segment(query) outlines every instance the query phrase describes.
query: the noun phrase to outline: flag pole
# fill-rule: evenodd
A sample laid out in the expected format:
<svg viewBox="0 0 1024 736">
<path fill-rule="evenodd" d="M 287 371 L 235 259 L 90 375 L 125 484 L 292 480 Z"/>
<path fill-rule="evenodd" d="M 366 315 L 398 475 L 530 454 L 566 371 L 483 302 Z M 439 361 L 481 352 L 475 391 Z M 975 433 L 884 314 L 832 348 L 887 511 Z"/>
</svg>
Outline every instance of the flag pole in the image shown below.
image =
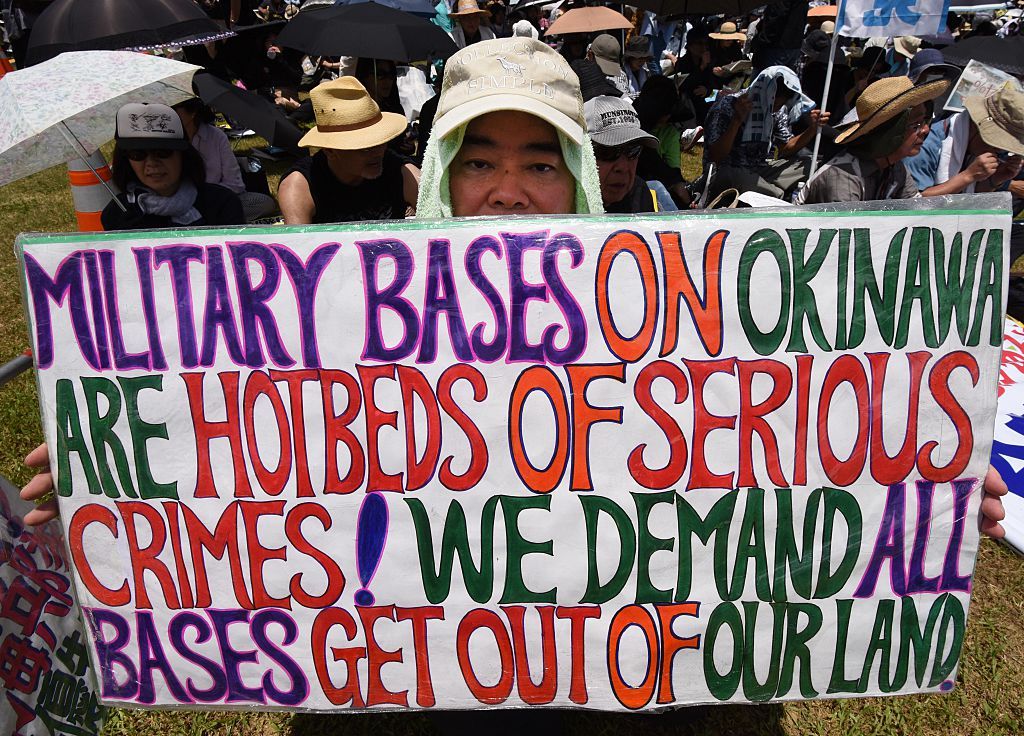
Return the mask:
<svg viewBox="0 0 1024 736">
<path fill-rule="evenodd" d="M 846 0 L 841 0 L 838 8 L 836 24 L 831 41 L 821 108 L 822 112 L 827 111 L 828 100 L 836 52 L 841 29 L 845 21 L 845 10 Z M 816 132 L 812 154 L 812 158 L 807 180 L 809 182 L 816 172 L 818 167 L 818 159 L 822 130 L 820 123 Z"/>
</svg>

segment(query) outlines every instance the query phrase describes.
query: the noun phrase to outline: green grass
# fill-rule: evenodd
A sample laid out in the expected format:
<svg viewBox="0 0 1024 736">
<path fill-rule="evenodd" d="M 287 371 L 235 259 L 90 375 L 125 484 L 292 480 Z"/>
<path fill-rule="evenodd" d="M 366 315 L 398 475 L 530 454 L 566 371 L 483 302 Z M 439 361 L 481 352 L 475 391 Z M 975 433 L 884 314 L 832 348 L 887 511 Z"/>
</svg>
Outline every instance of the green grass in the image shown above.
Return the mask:
<svg viewBox="0 0 1024 736">
<path fill-rule="evenodd" d="M 629 715 L 564 712 L 561 717 L 564 732 L 584 736 L 603 736 L 612 734 L 733 736 L 737 734 L 803 736 L 886 735 L 939 736 L 1017 736 L 1024 732 L 1024 579 L 1020 557 L 986 539 L 981 546 L 968 628 L 956 689 L 952 694 L 803 702 L 757 706 L 720 706 L 683 709 L 663 715 Z M 445 733 L 445 720 L 421 714 L 327 715 L 292 715 L 284 713 L 114 710 L 104 732 L 108 736 L 163 734 L 170 736 L 237 736 L 366 734 L 408 736 Z M 0 322 L 0 360 L 9 360 L 27 346 L 17 262 L 13 252 L 14 237 L 22 231 L 69 231 L 75 228 L 71 199 L 63 169 L 58 167 L 0 189 Z M 20 459 L 41 440 L 34 380 L 24 375 L 0 392 L 0 472 L 20 485 L 30 477 Z M 683 158 L 684 172 L 691 177 L 699 163 L 699 149 Z M 285 165 L 271 167 L 272 187 Z"/>
</svg>

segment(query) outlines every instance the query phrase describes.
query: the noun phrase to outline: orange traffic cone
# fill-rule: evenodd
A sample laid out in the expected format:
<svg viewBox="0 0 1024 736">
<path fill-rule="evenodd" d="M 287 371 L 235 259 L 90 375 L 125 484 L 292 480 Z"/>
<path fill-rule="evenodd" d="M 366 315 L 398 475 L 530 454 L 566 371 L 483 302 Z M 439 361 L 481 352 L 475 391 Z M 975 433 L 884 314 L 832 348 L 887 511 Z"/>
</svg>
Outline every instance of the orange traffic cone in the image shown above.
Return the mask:
<svg viewBox="0 0 1024 736">
<path fill-rule="evenodd" d="M 0 46 L 0 79 L 7 73 L 15 70 L 13 64 L 4 52 L 2 46 Z"/>
<path fill-rule="evenodd" d="M 101 212 L 113 197 L 108 186 L 112 187 L 111 172 L 106 160 L 99 150 L 88 157 L 88 163 L 79 159 L 68 163 L 68 173 L 79 231 L 103 231 L 100 219 Z"/>
</svg>

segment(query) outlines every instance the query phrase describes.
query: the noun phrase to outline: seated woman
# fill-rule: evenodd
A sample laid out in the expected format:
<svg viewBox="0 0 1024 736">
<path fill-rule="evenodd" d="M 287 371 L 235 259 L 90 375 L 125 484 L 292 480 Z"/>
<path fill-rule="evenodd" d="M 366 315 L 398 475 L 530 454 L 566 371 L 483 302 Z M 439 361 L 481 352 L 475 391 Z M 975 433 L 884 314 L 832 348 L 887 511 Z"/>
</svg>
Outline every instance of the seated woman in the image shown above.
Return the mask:
<svg viewBox="0 0 1024 736">
<path fill-rule="evenodd" d="M 238 196 L 223 186 L 206 183 L 203 160 L 187 140 L 180 119 L 173 109 L 163 104 L 128 103 L 117 112 L 112 172 L 114 182 L 123 192 L 102 211 L 101 221 L 105 230 L 124 230 L 187 227 L 203 225 L 235 225 L 244 223 L 243 209 Z"/>
<path fill-rule="evenodd" d="M 276 201 L 270 195 L 259 192 L 247 192 L 238 162 L 225 133 L 213 125 L 213 112 L 198 98 L 191 98 L 174 106 L 184 128 L 185 135 L 203 159 L 206 183 L 223 186 L 238 195 L 242 203 L 246 222 L 270 215 L 277 211 Z"/>
</svg>

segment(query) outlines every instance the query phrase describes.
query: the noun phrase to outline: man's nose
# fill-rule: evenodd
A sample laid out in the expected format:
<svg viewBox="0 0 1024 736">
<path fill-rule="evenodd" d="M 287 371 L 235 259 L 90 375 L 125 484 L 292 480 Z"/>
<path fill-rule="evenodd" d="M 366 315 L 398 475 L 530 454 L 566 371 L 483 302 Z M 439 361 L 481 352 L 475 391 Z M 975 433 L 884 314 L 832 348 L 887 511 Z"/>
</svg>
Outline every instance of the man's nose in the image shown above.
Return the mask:
<svg viewBox="0 0 1024 736">
<path fill-rule="evenodd" d="M 496 208 L 511 210 L 518 210 L 525 209 L 529 204 L 529 198 L 516 173 L 506 168 L 500 173 L 496 175 L 496 179 L 490 193 L 488 204 Z"/>
</svg>

